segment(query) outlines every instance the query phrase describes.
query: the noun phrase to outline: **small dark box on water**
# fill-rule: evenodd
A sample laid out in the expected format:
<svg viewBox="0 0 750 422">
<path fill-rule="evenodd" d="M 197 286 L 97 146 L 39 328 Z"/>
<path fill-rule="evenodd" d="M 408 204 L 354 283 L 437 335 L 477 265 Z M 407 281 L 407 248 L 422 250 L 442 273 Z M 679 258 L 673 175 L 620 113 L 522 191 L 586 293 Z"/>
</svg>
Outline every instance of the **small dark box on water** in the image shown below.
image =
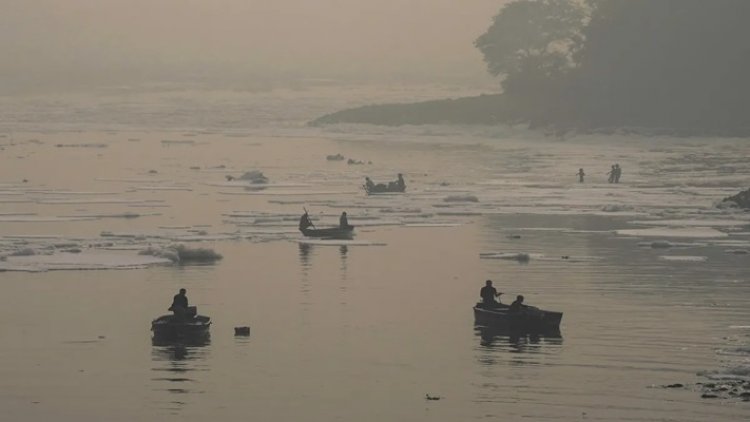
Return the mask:
<svg viewBox="0 0 750 422">
<path fill-rule="evenodd" d="M 249 336 L 250 334 L 250 328 L 249 326 L 245 326 L 243 327 L 236 327 L 234 328 L 235 334 L 235 336 Z"/>
</svg>

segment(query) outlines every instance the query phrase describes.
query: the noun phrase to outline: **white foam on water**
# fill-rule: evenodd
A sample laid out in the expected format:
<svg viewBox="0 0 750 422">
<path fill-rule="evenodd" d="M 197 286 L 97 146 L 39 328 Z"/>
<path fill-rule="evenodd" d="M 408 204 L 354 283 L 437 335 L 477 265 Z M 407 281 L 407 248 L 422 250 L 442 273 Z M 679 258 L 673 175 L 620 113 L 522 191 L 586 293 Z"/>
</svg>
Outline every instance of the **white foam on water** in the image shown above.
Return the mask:
<svg viewBox="0 0 750 422">
<path fill-rule="evenodd" d="M 480 253 L 480 259 L 492 259 L 513 260 L 521 262 L 526 262 L 533 258 L 536 259 L 542 258 L 544 256 L 541 254 L 533 254 L 518 252 L 487 252 L 483 253 Z"/>
<path fill-rule="evenodd" d="M 317 245 L 332 246 L 386 246 L 386 243 L 363 240 L 349 240 L 327 239 L 298 239 L 297 242 L 303 244 Z"/>
<path fill-rule="evenodd" d="M 94 270 L 143 268 L 154 265 L 171 264 L 170 260 L 158 257 L 139 255 L 132 253 L 114 253 L 106 251 L 86 250 L 79 253 L 57 253 L 49 255 L 40 255 L 9 257 L 4 262 L 0 262 L 0 271 L 30 271 L 34 272 L 60 270 Z"/>
<path fill-rule="evenodd" d="M 439 223 L 405 223 L 403 227 L 418 228 L 428 228 L 449 227 L 458 227 L 462 225 L 461 223 Z"/>
<path fill-rule="evenodd" d="M 669 219 L 667 220 L 638 220 L 630 221 L 629 224 L 640 225 L 656 226 L 679 227 L 729 227 L 750 225 L 750 220 L 720 219 Z"/>
<path fill-rule="evenodd" d="M 109 145 L 105 143 L 87 143 L 67 144 L 59 143 L 55 145 L 55 146 L 59 148 L 107 148 Z"/>
<path fill-rule="evenodd" d="M 119 218 L 130 219 L 148 216 L 158 216 L 162 213 L 135 213 L 125 211 L 127 212 L 115 213 L 105 213 L 85 214 L 73 215 L 68 217 L 79 218 L 93 219 L 114 218 Z"/>
<path fill-rule="evenodd" d="M 120 192 L 104 191 L 80 191 L 58 190 L 47 190 L 31 189 L 24 191 L 24 193 L 33 194 L 49 195 L 60 196 L 86 196 L 109 195 L 118 195 Z"/>
<path fill-rule="evenodd" d="M 680 238 L 715 238 L 728 237 L 728 234 L 709 227 L 677 228 L 670 227 L 659 227 L 661 228 L 639 229 L 625 229 L 615 230 L 616 234 L 624 236 L 651 237 Z"/>
<path fill-rule="evenodd" d="M 704 256 L 697 256 L 681 255 L 683 256 L 675 255 L 668 255 L 666 256 L 659 256 L 659 259 L 667 261 L 680 262 L 704 262 L 708 260 L 708 257 Z"/>
<path fill-rule="evenodd" d="M 269 188 L 299 188 L 310 187 L 314 185 L 306 183 L 281 182 L 275 183 L 254 183 L 247 181 L 239 180 L 235 179 L 234 181 L 211 183 L 206 183 L 203 185 L 214 187 L 244 188 L 254 188 L 258 189 Z"/>
<path fill-rule="evenodd" d="M 165 202 L 164 200 L 155 200 L 133 199 L 111 198 L 102 198 L 100 199 L 47 199 L 35 201 L 40 204 L 55 204 L 59 205 L 66 204 L 70 205 L 71 204 L 121 204 L 144 205 L 161 204 Z"/>
<path fill-rule="evenodd" d="M 238 192 L 218 192 L 219 194 L 226 195 L 244 195 L 267 196 L 304 196 L 327 195 L 348 195 L 358 193 L 354 191 L 310 191 L 308 190 L 302 191 L 282 190 L 266 189 L 265 190 Z"/>
<path fill-rule="evenodd" d="M 128 183 L 146 184 L 151 183 L 161 183 L 169 181 L 165 179 L 143 178 L 95 178 L 94 180 L 102 182 Z"/>
<path fill-rule="evenodd" d="M 193 146 L 196 142 L 193 140 L 161 140 L 161 144 L 166 146 L 173 145 L 188 145 Z"/>
<path fill-rule="evenodd" d="M 704 247 L 709 245 L 707 243 L 691 242 L 673 242 L 665 240 L 657 240 L 650 242 L 639 242 L 637 246 L 646 247 L 650 247 L 655 249 L 666 248 L 679 248 L 700 247 Z"/>
<path fill-rule="evenodd" d="M 77 216 L 62 217 L 52 216 L 22 215 L 13 216 L 9 215 L 4 216 L 0 215 L 0 222 L 5 223 L 45 223 L 66 222 L 87 221 L 94 220 L 97 219 L 93 217 Z"/>
<path fill-rule="evenodd" d="M 173 186 L 139 186 L 134 188 L 135 190 L 146 191 L 192 191 L 193 189 L 189 187 Z"/>
</svg>

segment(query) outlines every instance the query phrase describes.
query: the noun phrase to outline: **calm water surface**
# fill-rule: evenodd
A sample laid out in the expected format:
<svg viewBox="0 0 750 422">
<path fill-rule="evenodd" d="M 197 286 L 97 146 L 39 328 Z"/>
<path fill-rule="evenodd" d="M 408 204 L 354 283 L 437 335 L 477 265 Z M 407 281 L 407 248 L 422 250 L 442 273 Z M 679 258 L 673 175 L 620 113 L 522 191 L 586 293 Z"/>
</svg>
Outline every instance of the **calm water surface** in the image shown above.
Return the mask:
<svg viewBox="0 0 750 422">
<path fill-rule="evenodd" d="M 519 142 L 393 142 L 383 145 L 359 139 L 224 137 L 209 133 L 88 133 L 16 134 L 14 139 L 41 141 L 5 147 L 0 178 L 8 192 L 0 197 L 0 213 L 58 217 L 100 215 L 86 221 L 0 222 L 7 252 L 18 235 L 36 248 L 39 236 L 54 236 L 86 247 L 104 231 L 142 233 L 132 243 L 137 249 L 159 241 L 148 233 L 180 227 L 198 228 L 210 236 L 190 246 L 212 247 L 225 258 L 213 266 L 159 266 L 131 270 L 0 272 L 0 400 L 5 420 L 223 420 L 408 421 L 515 420 L 748 420 L 750 407 L 741 401 L 701 399 L 695 383 L 706 379 L 698 373 L 747 367 L 748 354 L 729 359 L 720 351 L 750 345 L 750 283 L 747 255 L 727 253 L 728 244 L 689 238 L 682 247 L 661 249 L 648 246 L 653 239 L 618 235 L 613 230 L 639 227 L 635 219 L 697 215 L 728 188 L 681 182 L 666 186 L 653 180 L 657 168 L 664 172 L 700 145 L 669 144 L 674 150 L 654 159 L 637 147 L 612 147 L 633 180 L 629 186 L 572 185 L 577 167 L 574 153 L 561 159 L 547 155 L 554 149 L 588 151 L 589 144 L 564 148 L 553 142 L 524 146 Z M 514 336 L 474 327 L 471 307 L 487 277 L 509 298 L 522 293 L 529 304 L 564 312 L 560 336 Z M 153 343 L 149 330 L 150 320 L 165 312 L 175 291 L 184 286 L 192 303 L 214 320 L 209 341 L 192 344 Z M 320 225 L 333 224 L 344 208 L 359 230 L 351 244 L 300 244 L 293 228 L 304 205 Z M 411 193 L 393 198 L 365 198 L 358 186 L 366 173 L 385 181 L 399 171 L 406 172 Z M 223 186 L 225 175 L 260 168 L 280 187 L 258 192 Z M 524 252 L 532 255 L 528 263 L 479 257 L 488 252 Z M 325 154 L 339 153 L 374 163 L 362 167 L 324 161 Z M 612 203 L 638 202 L 630 213 L 595 213 L 611 199 Z M 731 241 L 746 242 L 750 226 L 741 224 L 729 230 Z M 443 198 L 455 194 L 479 196 L 479 202 L 451 204 Z M 250 338 L 233 337 L 233 326 L 251 325 Z M 105 142 L 107 147 L 60 147 L 56 144 Z M 680 189 L 705 206 L 679 203 Z M 127 211 L 141 213 L 139 218 L 103 218 Z M 682 382 L 687 388 L 666 390 L 657 386 Z M 241 238 L 221 239 L 209 235 L 245 233 Z M 89 197 L 137 202 L 91 202 Z M 673 170 L 672 180 L 685 178 L 685 171 Z M 194 144 L 162 143 L 186 138 Z M 259 228 L 279 232 L 271 238 Z M 442 400 L 425 401 L 426 393 Z"/>
</svg>

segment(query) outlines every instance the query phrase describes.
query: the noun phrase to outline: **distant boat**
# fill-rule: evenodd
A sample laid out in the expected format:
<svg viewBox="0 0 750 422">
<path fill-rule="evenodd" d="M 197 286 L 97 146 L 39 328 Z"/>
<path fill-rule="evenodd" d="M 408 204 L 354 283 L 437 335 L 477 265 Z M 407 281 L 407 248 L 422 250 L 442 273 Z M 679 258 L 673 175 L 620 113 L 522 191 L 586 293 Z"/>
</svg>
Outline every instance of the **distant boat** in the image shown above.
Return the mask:
<svg viewBox="0 0 750 422">
<path fill-rule="evenodd" d="M 171 338 L 195 338 L 208 335 L 211 322 L 210 317 L 193 313 L 192 317 L 190 314 L 185 318 L 178 318 L 171 314 L 160 316 L 152 321 L 151 328 L 155 338 L 160 338 L 164 339 Z"/>
<path fill-rule="evenodd" d="M 300 230 L 305 237 L 323 238 L 340 239 L 348 239 L 352 238 L 353 234 L 354 226 L 350 226 L 344 227 L 337 227 L 320 229 L 310 228 L 300 228 Z"/>
<path fill-rule="evenodd" d="M 368 195 L 374 194 L 391 193 L 401 193 L 405 192 L 406 186 L 403 176 L 400 172 L 396 181 L 390 182 L 387 184 L 382 183 L 376 184 L 371 181 L 369 177 L 366 177 L 366 182 L 363 186 L 365 190 Z"/>
<path fill-rule="evenodd" d="M 520 312 L 509 312 L 509 305 L 502 305 L 495 307 L 488 307 L 481 303 L 473 307 L 476 325 L 507 328 L 516 331 L 534 331 L 541 332 L 558 330 L 563 314 L 560 312 L 542 310 L 534 307 L 527 307 Z"/>
<path fill-rule="evenodd" d="M 364 189 L 368 195 L 376 194 L 391 193 L 404 193 L 406 188 L 405 186 L 394 185 L 390 186 L 390 187 L 384 184 L 380 184 L 370 187 L 364 184 Z"/>
</svg>

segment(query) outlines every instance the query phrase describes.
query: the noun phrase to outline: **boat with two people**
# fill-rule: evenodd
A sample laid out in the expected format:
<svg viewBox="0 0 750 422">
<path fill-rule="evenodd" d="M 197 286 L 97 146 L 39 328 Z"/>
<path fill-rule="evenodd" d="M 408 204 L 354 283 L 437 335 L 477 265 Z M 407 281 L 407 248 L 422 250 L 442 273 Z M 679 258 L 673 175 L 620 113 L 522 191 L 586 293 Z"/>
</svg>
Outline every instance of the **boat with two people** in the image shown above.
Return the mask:
<svg viewBox="0 0 750 422">
<path fill-rule="evenodd" d="M 563 316 L 562 312 L 544 310 L 524 304 L 524 299 L 523 295 L 518 295 L 515 301 L 510 306 L 494 300 L 503 293 L 498 293 L 492 285 L 491 279 L 487 281 L 480 293 L 482 301 L 476 304 L 473 308 L 476 325 L 506 329 L 511 331 L 532 332 L 559 332 L 559 327 Z"/>
<path fill-rule="evenodd" d="M 188 306 L 188 300 L 186 295 L 186 291 L 183 287 L 176 296 L 174 296 L 172 305 L 167 309 L 173 312 L 172 314 L 163 315 L 153 320 L 151 324 L 151 328 L 155 339 L 170 339 L 174 340 L 183 339 L 196 339 L 203 338 L 208 336 L 211 323 L 210 317 L 197 314 L 197 306 Z"/>
<path fill-rule="evenodd" d="M 381 183 L 376 184 L 368 177 L 365 178 L 365 183 L 363 186 L 365 190 L 368 195 L 374 194 L 389 193 L 401 193 L 405 192 L 406 186 L 402 173 L 398 173 L 396 181 L 392 181 L 387 184 Z"/>
<path fill-rule="evenodd" d="M 353 236 L 354 227 L 348 223 L 348 218 L 345 211 L 343 212 L 340 218 L 340 223 L 338 227 L 325 228 L 319 229 L 313 224 L 306 209 L 304 213 L 300 218 L 299 227 L 300 232 L 306 237 L 330 239 L 351 239 Z"/>
</svg>

